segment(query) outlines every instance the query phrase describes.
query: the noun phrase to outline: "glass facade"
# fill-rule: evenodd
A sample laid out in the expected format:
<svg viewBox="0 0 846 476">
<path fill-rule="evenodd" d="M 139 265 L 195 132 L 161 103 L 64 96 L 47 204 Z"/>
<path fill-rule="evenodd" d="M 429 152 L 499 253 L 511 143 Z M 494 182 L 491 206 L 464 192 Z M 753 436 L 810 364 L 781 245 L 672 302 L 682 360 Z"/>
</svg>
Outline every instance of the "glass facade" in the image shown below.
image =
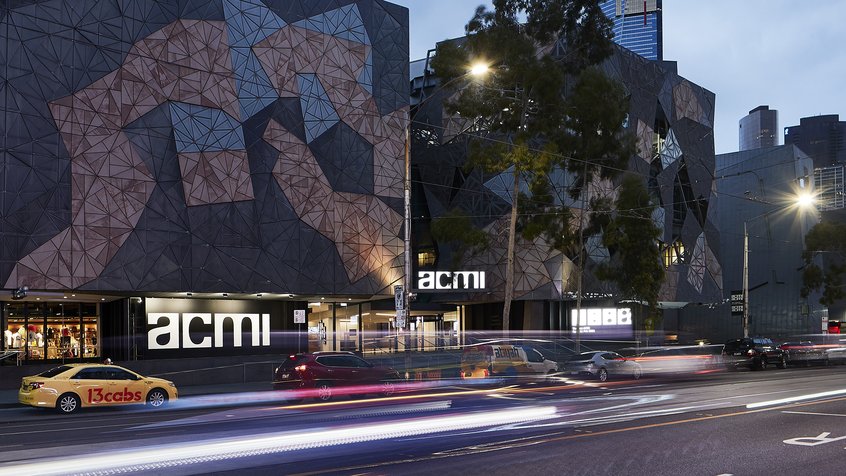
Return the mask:
<svg viewBox="0 0 846 476">
<path fill-rule="evenodd" d="M 742 151 L 775 146 L 779 144 L 776 135 L 778 128 L 777 110 L 769 110 L 768 106 L 760 106 L 748 112 L 750 113 L 739 121 L 739 150 Z"/>
<path fill-rule="evenodd" d="M 647 2 L 619 0 L 604 0 L 601 4 L 602 12 L 614 22 L 612 30 L 614 42 L 628 49 L 645 58 L 652 60 L 663 60 L 663 49 L 661 5 L 661 1 L 651 0 Z"/>
<path fill-rule="evenodd" d="M 337 350 L 357 352 L 367 355 L 409 350 L 429 351 L 458 346 L 463 327 L 459 307 L 447 312 L 413 311 L 407 330 L 397 330 L 394 326 L 395 311 L 388 309 L 379 309 L 372 304 L 322 303 L 310 303 L 308 318 L 308 352 Z"/>
<path fill-rule="evenodd" d="M 4 335 L 2 351 L 16 351 L 19 362 L 57 361 L 93 359 L 100 357 L 100 322 L 99 305 L 92 303 L 64 302 L 60 303 L 21 302 L 0 303 Z"/>
</svg>

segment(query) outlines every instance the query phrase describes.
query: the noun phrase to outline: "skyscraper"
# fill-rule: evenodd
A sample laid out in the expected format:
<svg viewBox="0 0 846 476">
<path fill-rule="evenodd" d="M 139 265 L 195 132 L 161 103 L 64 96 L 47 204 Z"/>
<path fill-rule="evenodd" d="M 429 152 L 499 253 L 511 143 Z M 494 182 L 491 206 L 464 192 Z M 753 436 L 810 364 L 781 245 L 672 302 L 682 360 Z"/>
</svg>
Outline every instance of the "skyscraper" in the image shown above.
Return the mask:
<svg viewBox="0 0 846 476">
<path fill-rule="evenodd" d="M 800 125 L 787 127 L 784 131 L 784 144 L 794 144 L 813 159 L 816 168 L 846 164 L 846 145 L 844 141 L 846 137 L 846 121 L 840 121 L 838 114 L 830 114 L 800 118 Z"/>
<path fill-rule="evenodd" d="M 844 180 L 844 167 L 846 167 L 846 145 L 844 141 L 846 137 L 846 121 L 840 121 L 838 114 L 832 114 L 801 118 L 799 126 L 791 126 L 784 129 L 784 144 L 794 144 L 813 160 L 815 169 L 814 178 L 816 190 L 818 191 L 817 205 L 820 210 L 826 212 L 837 210 L 837 221 L 846 221 L 846 215 L 842 211 L 846 202 L 844 198 L 844 191 L 846 187 Z M 833 214 L 827 213 L 828 218 L 832 218 Z"/>
<path fill-rule="evenodd" d="M 601 7 L 606 16 L 614 22 L 613 31 L 613 40 L 618 44 L 650 60 L 663 60 L 662 11 L 662 0 L 601 0 Z"/>
<path fill-rule="evenodd" d="M 751 110 L 748 115 L 740 119 L 739 124 L 739 151 L 742 151 L 774 146 L 778 145 L 778 140 L 776 134 L 778 127 L 778 115 L 777 110 L 770 110 L 767 105 L 762 105 Z"/>
</svg>

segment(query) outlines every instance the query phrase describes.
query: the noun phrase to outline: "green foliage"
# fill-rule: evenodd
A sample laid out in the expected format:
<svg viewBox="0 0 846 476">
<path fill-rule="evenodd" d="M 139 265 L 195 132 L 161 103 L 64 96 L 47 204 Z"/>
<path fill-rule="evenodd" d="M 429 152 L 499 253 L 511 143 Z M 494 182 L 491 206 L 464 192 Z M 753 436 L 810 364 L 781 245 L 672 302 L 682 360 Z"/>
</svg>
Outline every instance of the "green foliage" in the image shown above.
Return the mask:
<svg viewBox="0 0 846 476">
<path fill-rule="evenodd" d="M 596 178 L 616 180 L 636 150 L 634 136 L 624 128 L 630 101 L 624 87 L 604 74 L 599 65 L 612 54 L 611 23 L 594 0 L 493 0 L 493 12 L 480 5 L 466 27 L 467 38 L 440 43 L 432 65 L 444 88 L 449 90 L 445 111 L 474 125 L 469 140 L 468 167 L 481 169 L 490 174 L 508 173 L 529 181 L 531 195 L 518 194 L 516 185 L 511 191 L 516 197 L 509 234 L 507 279 L 513 276 L 513 239 L 518 231 L 527 240 L 543 238 L 550 246 L 572 256 L 584 247 L 579 239 L 610 228 L 612 244 L 621 272 L 607 274 L 629 295 L 639 295 L 655 304 L 663 275 L 656 242 L 659 235 L 651 221 L 651 208 L 642 178 L 630 177 L 623 183 L 623 202 L 613 203 L 606 199 L 592 199 L 585 212 L 584 234 L 574 224 L 574 212 L 560 204 L 588 194 L 583 189 Z M 549 182 L 553 170 L 566 170 L 576 178 L 570 188 Z M 482 62 L 491 67 L 487 75 L 478 79 L 467 74 L 473 64 Z M 506 281 L 505 325 L 512 290 Z M 622 205 L 626 211 L 612 217 L 611 210 Z M 645 220 L 629 220 L 638 213 L 644 214 Z M 638 272 L 623 269 L 635 263 Z M 639 206 L 630 205 L 644 199 Z"/>
<path fill-rule="evenodd" d="M 582 71 L 578 77 L 573 92 L 568 98 L 568 115 L 566 126 L 571 133 L 558 135 L 558 148 L 566 153 L 569 159 L 566 164 L 569 171 L 577 175 L 577 182 L 570 192 L 572 197 L 578 197 L 586 181 L 591 181 L 593 176 L 598 175 L 602 178 L 613 178 L 626 169 L 628 160 L 635 151 L 635 137 L 631 134 L 625 134 L 621 129 L 628 110 L 628 101 L 623 87 L 617 82 L 609 78 L 596 68 L 589 68 Z"/>
<path fill-rule="evenodd" d="M 839 222 L 823 222 L 814 226 L 805 237 L 805 249 L 803 253 L 803 258 L 806 266 L 803 272 L 803 286 L 801 290 L 802 297 L 807 297 L 813 291 L 822 291 L 819 303 L 829 306 L 840 300 L 846 298 L 846 291 L 844 291 L 843 276 L 846 271 L 846 267 L 843 263 L 846 256 L 846 224 Z M 820 252 L 824 253 L 823 258 L 825 265 L 823 270 L 813 261 Z"/>
<path fill-rule="evenodd" d="M 656 226 L 651 217 L 655 207 L 641 178 L 628 172 L 623 179 L 616 204 L 616 212 L 604 230 L 603 243 L 616 258 L 609 264 L 601 266 L 598 272 L 599 278 L 616 283 L 624 298 L 647 302 L 652 310 L 656 308 L 661 286 L 665 275 L 657 242 L 661 230 Z"/>
<path fill-rule="evenodd" d="M 450 269 L 459 269 L 466 258 L 474 256 L 487 248 L 489 243 L 488 236 L 484 231 L 474 226 L 471 219 L 462 210 L 454 209 L 447 214 L 432 221 L 431 230 L 433 238 L 450 246 L 454 253 L 452 257 Z"/>
</svg>

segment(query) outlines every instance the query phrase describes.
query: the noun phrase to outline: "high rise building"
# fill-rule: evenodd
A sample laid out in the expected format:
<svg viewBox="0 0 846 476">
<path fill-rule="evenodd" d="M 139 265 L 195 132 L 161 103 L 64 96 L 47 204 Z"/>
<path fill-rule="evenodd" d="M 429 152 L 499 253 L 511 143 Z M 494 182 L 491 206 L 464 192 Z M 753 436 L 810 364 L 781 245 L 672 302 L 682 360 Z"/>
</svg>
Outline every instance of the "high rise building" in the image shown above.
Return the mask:
<svg viewBox="0 0 846 476">
<path fill-rule="evenodd" d="M 618 44 L 650 60 L 663 60 L 662 11 L 662 0 L 601 0 L 601 7 L 606 16 L 614 22 L 613 31 L 613 40 Z"/>
<path fill-rule="evenodd" d="M 784 131 L 784 144 L 794 144 L 813 159 L 815 168 L 846 164 L 846 145 L 843 141 L 846 137 L 846 121 L 840 121 L 838 114 L 831 114 L 801 118 L 800 125 L 787 127 Z"/>
<path fill-rule="evenodd" d="M 778 115 L 777 110 L 770 110 L 767 105 L 761 105 L 749 111 L 748 115 L 739 120 L 739 151 L 749 150 L 779 145 L 776 135 L 778 128 Z"/>
</svg>

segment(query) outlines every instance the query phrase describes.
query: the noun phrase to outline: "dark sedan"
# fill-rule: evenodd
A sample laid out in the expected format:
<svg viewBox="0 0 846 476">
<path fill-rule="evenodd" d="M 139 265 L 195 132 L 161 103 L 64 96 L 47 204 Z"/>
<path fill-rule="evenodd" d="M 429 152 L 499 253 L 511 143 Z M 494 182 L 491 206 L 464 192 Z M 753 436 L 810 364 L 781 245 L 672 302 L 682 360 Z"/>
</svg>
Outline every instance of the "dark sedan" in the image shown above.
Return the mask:
<svg viewBox="0 0 846 476">
<path fill-rule="evenodd" d="M 322 401 L 327 401 L 339 394 L 353 394 L 376 393 L 387 396 L 395 392 L 395 385 L 399 380 L 398 372 L 392 368 L 375 365 L 349 352 L 316 352 L 291 355 L 276 369 L 273 383 L 276 390 L 303 390 L 301 396 L 312 396 Z"/>
</svg>

